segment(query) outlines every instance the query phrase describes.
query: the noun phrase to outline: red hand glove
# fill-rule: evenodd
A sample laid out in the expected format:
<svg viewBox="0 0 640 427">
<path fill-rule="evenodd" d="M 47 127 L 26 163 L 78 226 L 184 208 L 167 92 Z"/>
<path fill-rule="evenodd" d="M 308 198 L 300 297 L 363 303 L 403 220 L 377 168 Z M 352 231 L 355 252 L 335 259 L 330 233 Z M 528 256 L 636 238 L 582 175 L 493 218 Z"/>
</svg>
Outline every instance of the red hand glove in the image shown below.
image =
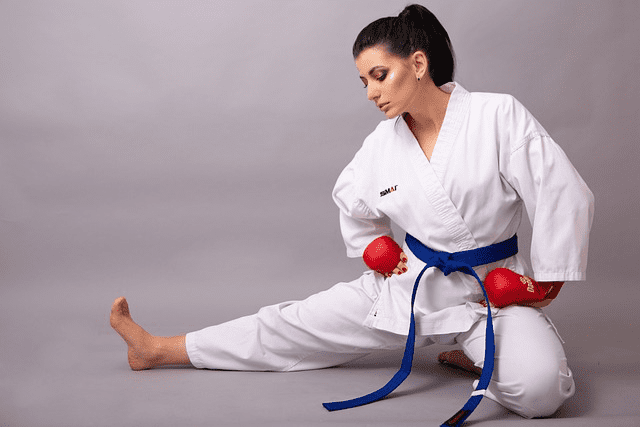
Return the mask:
<svg viewBox="0 0 640 427">
<path fill-rule="evenodd" d="M 560 290 L 561 284 L 555 286 L 551 283 L 541 284 L 526 276 L 523 276 L 505 268 L 498 268 L 491 271 L 485 279 L 484 285 L 491 304 L 496 307 L 500 308 L 514 304 L 518 304 L 525 305 L 555 298 Z"/>
<path fill-rule="evenodd" d="M 388 236 L 381 236 L 370 243 L 365 250 L 363 255 L 363 259 L 367 266 L 373 270 L 386 275 L 394 270 L 400 261 L 400 255 L 403 251 L 394 240 Z"/>
</svg>

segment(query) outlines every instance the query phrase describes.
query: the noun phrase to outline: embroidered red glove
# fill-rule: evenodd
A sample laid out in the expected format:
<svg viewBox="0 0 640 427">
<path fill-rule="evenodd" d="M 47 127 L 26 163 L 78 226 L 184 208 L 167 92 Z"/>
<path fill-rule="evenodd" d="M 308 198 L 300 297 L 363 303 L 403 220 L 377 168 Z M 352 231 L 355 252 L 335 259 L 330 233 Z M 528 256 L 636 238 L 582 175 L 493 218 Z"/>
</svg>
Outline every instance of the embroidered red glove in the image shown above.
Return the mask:
<svg viewBox="0 0 640 427">
<path fill-rule="evenodd" d="M 388 236 L 381 236 L 370 243 L 365 250 L 363 255 L 363 259 L 367 266 L 373 270 L 386 275 L 394 270 L 400 261 L 400 255 L 403 251 L 394 240 Z"/>
<path fill-rule="evenodd" d="M 500 308 L 514 304 L 529 304 L 555 298 L 558 294 L 562 284 L 544 283 L 546 284 L 539 283 L 529 277 L 518 274 L 506 268 L 498 268 L 491 271 L 485 279 L 484 284 L 490 303 L 494 306 Z"/>
</svg>

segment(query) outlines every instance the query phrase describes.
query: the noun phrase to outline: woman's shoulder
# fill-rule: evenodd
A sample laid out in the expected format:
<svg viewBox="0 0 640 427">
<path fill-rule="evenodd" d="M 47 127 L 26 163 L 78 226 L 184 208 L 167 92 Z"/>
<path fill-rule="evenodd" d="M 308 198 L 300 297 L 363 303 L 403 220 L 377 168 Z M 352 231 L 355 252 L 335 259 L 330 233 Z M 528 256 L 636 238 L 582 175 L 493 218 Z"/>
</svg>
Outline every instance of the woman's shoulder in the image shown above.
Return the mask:
<svg viewBox="0 0 640 427">
<path fill-rule="evenodd" d="M 398 121 L 402 119 L 399 116 L 397 117 L 380 121 L 376 127 L 369 135 L 367 139 L 387 138 L 395 131 Z"/>
<path fill-rule="evenodd" d="M 397 131 L 396 132 L 397 123 L 400 118 L 395 118 L 382 120 L 368 136 L 364 140 L 360 151 L 367 151 L 378 152 L 389 145 L 389 141 L 396 135 Z"/>
<path fill-rule="evenodd" d="M 487 92 L 480 92 L 469 92 L 469 95 L 472 105 L 488 108 L 507 110 L 511 110 L 523 108 L 523 105 L 512 95 L 507 93 Z"/>
<path fill-rule="evenodd" d="M 477 110 L 495 114 L 509 116 L 513 118 L 530 118 L 531 114 L 528 110 L 514 95 L 506 93 L 482 92 L 469 92 L 469 96 L 471 101 L 471 105 L 472 111 Z"/>
<path fill-rule="evenodd" d="M 393 150 L 393 142 L 397 133 L 396 125 L 397 118 L 380 121 L 373 131 L 366 136 L 362 144 L 358 149 L 350 163 L 349 168 L 354 170 L 367 171 L 374 170 L 380 166 L 380 162 L 384 163 L 390 154 L 388 150 Z"/>
<path fill-rule="evenodd" d="M 508 146 L 512 149 L 522 141 L 535 135 L 540 136 L 548 136 L 547 132 L 526 107 L 513 95 L 505 93 L 477 92 L 470 92 L 471 104 L 469 119 L 480 126 L 485 127 L 489 122 L 496 126 L 502 141 L 509 141 Z M 511 144 L 515 144 L 512 148 Z"/>
</svg>

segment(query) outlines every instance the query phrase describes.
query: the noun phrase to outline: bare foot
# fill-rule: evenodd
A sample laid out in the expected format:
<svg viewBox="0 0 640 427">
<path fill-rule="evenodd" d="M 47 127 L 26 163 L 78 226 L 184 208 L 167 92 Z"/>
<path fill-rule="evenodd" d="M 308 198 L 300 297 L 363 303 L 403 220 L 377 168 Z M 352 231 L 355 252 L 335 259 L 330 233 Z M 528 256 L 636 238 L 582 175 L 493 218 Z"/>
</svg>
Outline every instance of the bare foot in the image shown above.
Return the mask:
<svg viewBox="0 0 640 427">
<path fill-rule="evenodd" d="M 450 366 L 456 368 L 469 372 L 475 373 L 479 375 L 482 373 L 482 369 L 475 366 L 473 362 L 466 356 L 462 350 L 453 350 L 440 353 L 438 357 L 438 362 L 444 365 Z"/>
<path fill-rule="evenodd" d="M 133 321 L 129 309 L 128 303 L 124 297 L 118 297 L 111 307 L 110 322 L 112 327 L 124 340 L 128 346 L 128 358 L 129 364 L 132 370 L 140 370 L 149 369 L 155 366 L 158 359 L 155 349 L 154 341 L 154 337 Z"/>
</svg>

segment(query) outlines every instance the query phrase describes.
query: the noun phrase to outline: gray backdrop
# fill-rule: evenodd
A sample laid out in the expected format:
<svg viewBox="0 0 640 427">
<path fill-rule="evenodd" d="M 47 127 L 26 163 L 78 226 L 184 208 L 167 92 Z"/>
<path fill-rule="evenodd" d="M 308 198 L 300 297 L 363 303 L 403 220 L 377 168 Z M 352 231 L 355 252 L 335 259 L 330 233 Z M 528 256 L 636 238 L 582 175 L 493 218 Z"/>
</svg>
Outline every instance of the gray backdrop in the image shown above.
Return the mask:
<svg viewBox="0 0 640 427">
<path fill-rule="evenodd" d="M 33 407 L 52 408 L 61 385 L 52 372 L 69 372 L 81 365 L 90 370 L 96 357 L 103 357 L 108 369 L 126 368 L 123 346 L 108 326 L 108 310 L 115 296 L 127 295 L 135 318 L 156 334 L 179 334 L 252 312 L 263 305 L 303 297 L 359 275 L 364 264 L 346 258 L 331 193 L 336 177 L 383 116 L 367 99 L 349 50 L 361 28 L 376 18 L 398 14 L 406 1 L 64 1 L 0 0 L 0 376 L 0 412 L 21 421 L 19 412 Z M 457 79 L 467 90 L 511 93 L 526 105 L 566 152 L 596 196 L 596 211 L 589 256 L 588 282 L 569 284 L 548 310 L 569 342 L 567 353 L 586 363 L 623 352 L 623 363 L 640 361 L 640 340 L 633 327 L 639 324 L 637 274 L 640 235 L 638 178 L 640 105 L 638 89 L 640 6 L 636 1 L 431 1 L 426 3 L 448 30 L 458 59 Z"/>
</svg>

